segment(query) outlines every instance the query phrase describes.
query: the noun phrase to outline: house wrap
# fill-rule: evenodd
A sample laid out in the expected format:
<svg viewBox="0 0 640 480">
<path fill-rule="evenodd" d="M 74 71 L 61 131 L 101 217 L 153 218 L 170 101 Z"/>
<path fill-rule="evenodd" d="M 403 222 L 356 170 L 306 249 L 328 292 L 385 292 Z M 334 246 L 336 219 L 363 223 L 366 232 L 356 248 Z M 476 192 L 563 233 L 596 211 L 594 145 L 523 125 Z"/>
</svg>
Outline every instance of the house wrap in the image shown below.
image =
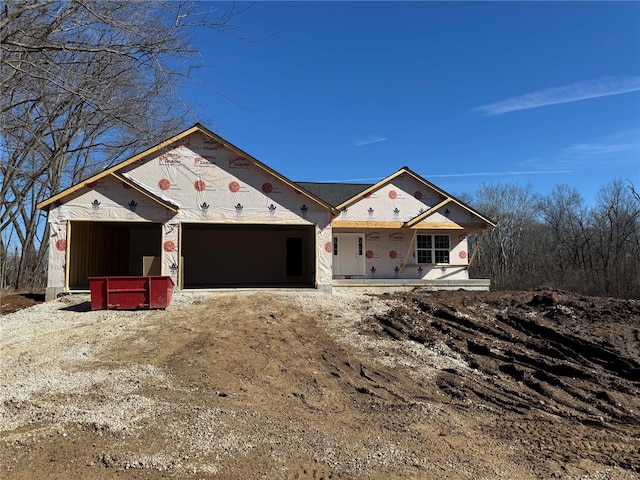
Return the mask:
<svg viewBox="0 0 640 480">
<path fill-rule="evenodd" d="M 37 206 L 47 211 L 50 230 L 47 298 L 53 298 L 61 292 L 87 289 L 89 276 L 169 275 L 178 289 L 264 287 L 293 288 L 315 288 L 326 291 L 343 282 L 404 281 L 468 280 L 468 233 L 495 227 L 490 220 L 405 167 L 374 185 L 301 182 L 295 183 L 199 124 L 63 191 Z"/>
</svg>

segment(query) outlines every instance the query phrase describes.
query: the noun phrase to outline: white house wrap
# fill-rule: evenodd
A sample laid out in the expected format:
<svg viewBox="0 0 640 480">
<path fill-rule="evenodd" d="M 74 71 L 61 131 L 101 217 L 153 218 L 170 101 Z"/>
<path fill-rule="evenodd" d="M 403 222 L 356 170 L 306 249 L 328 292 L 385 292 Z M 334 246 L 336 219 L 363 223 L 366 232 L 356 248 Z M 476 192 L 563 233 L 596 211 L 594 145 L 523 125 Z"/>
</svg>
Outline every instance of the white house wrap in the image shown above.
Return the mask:
<svg viewBox="0 0 640 480">
<path fill-rule="evenodd" d="M 294 183 L 198 124 L 182 133 L 60 193 L 37 206 L 48 211 L 50 231 L 48 298 L 62 291 L 87 288 L 89 276 L 142 275 L 170 275 L 178 288 L 246 287 L 250 286 L 309 287 L 330 290 L 335 278 L 468 278 L 467 232 L 493 226 L 491 222 L 406 168 L 372 186 L 363 185 L 356 194 L 341 202 L 326 197 L 321 191 L 335 184 Z"/>
</svg>

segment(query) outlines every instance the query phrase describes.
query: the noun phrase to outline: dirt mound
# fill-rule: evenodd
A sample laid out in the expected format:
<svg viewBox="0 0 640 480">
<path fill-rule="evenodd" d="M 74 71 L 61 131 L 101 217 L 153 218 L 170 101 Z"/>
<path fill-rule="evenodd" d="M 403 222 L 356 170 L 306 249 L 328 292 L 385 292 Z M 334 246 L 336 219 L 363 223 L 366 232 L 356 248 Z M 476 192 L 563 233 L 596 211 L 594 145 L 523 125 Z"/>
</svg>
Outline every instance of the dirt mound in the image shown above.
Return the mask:
<svg viewBox="0 0 640 480">
<path fill-rule="evenodd" d="M 0 292 L 0 315 L 13 313 L 19 310 L 35 305 L 44 301 L 44 294 L 32 293 L 14 293 Z"/>
<path fill-rule="evenodd" d="M 627 300 L 581 297 L 558 290 L 519 294 L 458 292 L 453 296 L 447 292 L 418 292 L 400 296 L 401 306 L 368 322 L 369 331 L 396 339 L 409 339 L 430 347 L 442 343 L 460 356 L 470 368 L 445 369 L 437 376 L 436 383 L 442 392 L 455 402 L 484 406 L 499 415 L 500 428 L 494 431 L 506 440 L 517 441 L 545 450 L 545 445 L 554 447 L 545 455 L 559 462 L 574 462 L 585 456 L 605 465 L 617 465 L 640 474 L 640 448 L 626 436 L 640 434 L 640 303 Z M 567 436 L 568 424 L 573 431 Z"/>
<path fill-rule="evenodd" d="M 379 296 L 347 294 L 324 295 L 314 292 L 274 292 L 203 295 L 177 294 L 167 311 L 113 312 L 89 310 L 87 298 L 70 297 L 1 317 L 0 385 L 0 473 L 3 478 L 42 478 L 343 479 L 532 479 L 537 478 L 638 479 L 640 460 L 640 310 L 638 302 L 577 296 L 564 292 L 542 290 L 534 292 L 419 292 Z"/>
</svg>

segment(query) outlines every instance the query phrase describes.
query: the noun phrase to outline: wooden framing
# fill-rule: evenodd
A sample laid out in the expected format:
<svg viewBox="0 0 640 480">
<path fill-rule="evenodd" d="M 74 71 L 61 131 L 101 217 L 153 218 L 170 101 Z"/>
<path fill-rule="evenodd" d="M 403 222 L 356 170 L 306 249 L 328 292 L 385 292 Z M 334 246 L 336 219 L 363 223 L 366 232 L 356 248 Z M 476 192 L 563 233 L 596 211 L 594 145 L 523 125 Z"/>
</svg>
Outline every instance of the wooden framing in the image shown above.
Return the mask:
<svg viewBox="0 0 640 480">
<path fill-rule="evenodd" d="M 496 224 L 473 209 L 460 200 L 450 195 L 405 166 L 393 174 L 384 178 L 375 184 L 359 193 L 355 196 L 335 207 L 339 211 L 346 207 L 350 206 L 371 193 L 383 187 L 383 186 L 397 177 L 404 174 L 408 175 L 427 186 L 438 194 L 444 199 L 441 203 L 418 215 L 406 223 L 406 227 L 416 228 L 413 226 L 430 215 L 435 211 L 450 202 L 454 203 L 476 216 L 482 220 L 482 228 L 492 227 L 496 227 Z M 395 227 L 372 227 L 375 228 L 397 228 Z M 362 225 L 370 222 L 357 222 Z M 433 226 L 432 228 L 441 228 Z"/>
<path fill-rule="evenodd" d="M 479 248 L 486 234 L 486 230 L 484 230 L 479 241 L 478 242 L 470 259 L 469 258 L 468 267 L 470 267 L 471 266 L 479 250 Z"/>
<path fill-rule="evenodd" d="M 367 229 L 399 229 L 403 227 L 403 222 L 392 222 L 370 221 L 354 221 L 336 220 L 331 221 L 332 228 Z"/>
<path fill-rule="evenodd" d="M 404 223 L 408 227 L 412 227 L 434 213 L 439 209 L 452 201 L 451 198 L 447 198 L 435 206 L 422 213 L 410 220 Z"/>
<path fill-rule="evenodd" d="M 403 261 L 400 266 L 400 272 L 403 272 L 405 268 L 410 255 L 409 254 L 411 253 L 413 245 L 414 245 L 418 230 L 414 228 L 412 238 L 409 245 Z"/>
<path fill-rule="evenodd" d="M 137 185 L 135 182 L 116 172 L 112 172 L 111 176 L 113 176 L 120 181 L 127 184 L 133 189 L 145 196 L 156 202 L 169 210 L 175 214 L 179 213 L 179 208 L 175 205 L 168 201 L 161 198 L 157 196 L 145 189 Z"/>
<path fill-rule="evenodd" d="M 65 252 L 65 283 L 64 288 L 65 292 L 70 292 L 70 267 L 69 269 L 70 262 L 71 240 L 71 221 L 67 220 L 66 244 L 67 246 Z"/>
<path fill-rule="evenodd" d="M 339 211 L 321 199 L 289 180 L 285 177 L 234 145 L 223 139 L 198 123 L 177 135 L 123 161 L 63 191 L 36 205 L 38 209 L 48 211 L 51 205 L 55 202 L 93 182 L 112 174 L 138 161 L 150 156 L 196 132 L 200 132 L 226 147 L 235 154 L 245 158 L 259 168 L 271 174 L 290 187 L 316 203 L 330 210 L 334 217 L 338 215 Z"/>
<path fill-rule="evenodd" d="M 135 162 L 155 153 L 188 136 L 197 131 L 202 131 L 198 123 L 196 125 L 188 129 L 183 132 L 144 151 L 93 176 L 63 191 L 36 205 L 37 208 L 48 211 L 51 204 L 80 189 L 85 186 L 117 171 Z"/>
</svg>

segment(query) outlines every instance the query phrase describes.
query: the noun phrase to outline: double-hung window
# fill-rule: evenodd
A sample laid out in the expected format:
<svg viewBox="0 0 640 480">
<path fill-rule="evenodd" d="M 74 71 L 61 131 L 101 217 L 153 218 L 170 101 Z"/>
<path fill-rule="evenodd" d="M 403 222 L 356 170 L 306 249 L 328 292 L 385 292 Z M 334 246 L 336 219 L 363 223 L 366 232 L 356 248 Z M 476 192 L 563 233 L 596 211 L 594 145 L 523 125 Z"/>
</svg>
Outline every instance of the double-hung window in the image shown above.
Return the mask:
<svg viewBox="0 0 640 480">
<path fill-rule="evenodd" d="M 450 249 L 450 239 L 449 235 L 434 235 L 418 234 L 416 240 L 416 258 L 418 264 L 448 264 L 450 261 L 449 253 Z"/>
</svg>

